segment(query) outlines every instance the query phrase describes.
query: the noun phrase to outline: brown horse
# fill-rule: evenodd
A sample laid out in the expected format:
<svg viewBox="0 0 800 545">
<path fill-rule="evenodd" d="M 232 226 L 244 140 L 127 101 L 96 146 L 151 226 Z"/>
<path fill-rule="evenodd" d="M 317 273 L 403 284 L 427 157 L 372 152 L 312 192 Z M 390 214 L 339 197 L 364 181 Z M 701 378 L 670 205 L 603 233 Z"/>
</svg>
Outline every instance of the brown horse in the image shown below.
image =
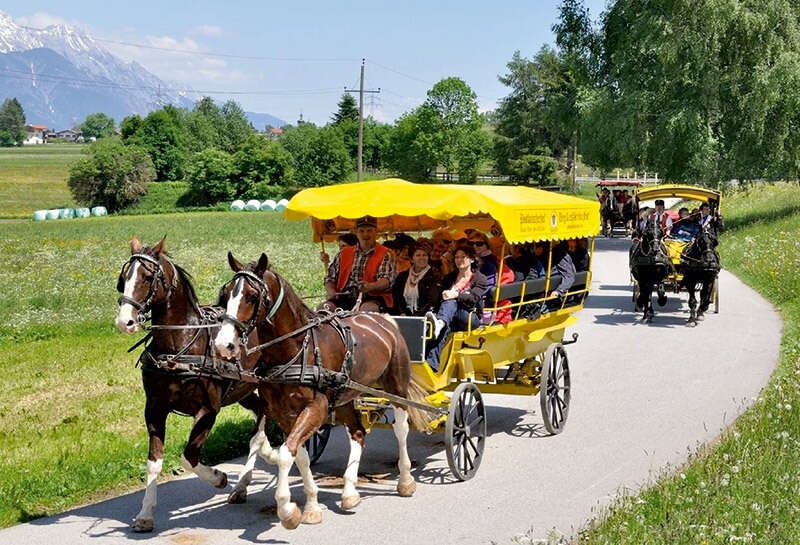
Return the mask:
<svg viewBox="0 0 800 545">
<path fill-rule="evenodd" d="M 244 266 L 229 253 L 227 258 L 235 276 L 223 289 L 222 299 L 227 299 L 227 312 L 214 342 L 222 357 L 236 357 L 244 348 L 240 337 L 253 329 L 257 330 L 259 343 L 274 342 L 260 351 L 265 365 L 260 374 L 268 375 L 296 363 L 295 368 L 321 373 L 320 368 L 338 371 L 348 368 L 351 380 L 366 385 L 380 384 L 384 391 L 409 399 L 422 399 L 425 394 L 410 381 L 410 361 L 407 346 L 395 322 L 387 315 L 372 313 L 356 313 L 333 319 L 331 315 L 317 314 L 305 305 L 289 284 L 269 268 L 268 257 L 263 253 L 258 262 Z M 330 411 L 335 408 L 336 420 L 346 426 L 350 436 L 350 455 L 344 478 L 342 509 L 351 509 L 361 502 L 355 486 L 366 431 L 352 401 L 360 394 L 354 390 L 272 383 L 268 379 L 258 389 L 269 405 L 271 413 L 287 436 L 277 455 L 278 477 L 276 494 L 277 512 L 283 526 L 292 530 L 302 523 L 319 523 L 323 515 L 317 501 L 317 488 L 309 467 L 309 458 L 304 444 L 328 419 Z M 399 446 L 399 478 L 397 489 L 400 496 L 412 496 L 416 487 L 406 446 L 409 412 L 404 405 L 394 405 L 394 430 Z M 303 479 L 306 502 L 303 512 L 292 502 L 288 481 L 289 472 L 295 460 Z M 417 426 L 417 411 L 409 411 Z"/>
<path fill-rule="evenodd" d="M 242 503 L 246 500 L 247 486 L 250 482 L 256 455 L 264 445 L 269 446 L 265 433 L 266 405 L 254 391 L 255 385 L 202 377 L 193 372 L 170 368 L 157 364 L 166 356 L 179 354 L 200 359 L 214 355 L 210 328 L 204 326 L 217 320 L 208 318 L 209 307 L 199 306 L 189 274 L 173 263 L 164 250 L 164 238 L 153 247 L 143 248 L 137 237 L 131 240 L 131 257 L 119 274 L 117 288 L 121 293 L 116 324 L 118 329 L 127 335 L 136 332 L 144 322 L 148 313 L 152 312 L 152 339 L 142 356 L 142 379 L 146 397 L 145 419 L 149 437 L 149 449 L 147 467 L 147 485 L 141 510 L 134 520 L 133 529 L 139 533 L 153 530 L 153 510 L 156 504 L 157 479 L 162 467 L 166 420 L 170 411 L 194 416 L 194 425 L 183 453 L 183 466 L 217 488 L 225 488 L 228 479 L 226 474 L 199 462 L 200 451 L 222 406 L 238 402 L 256 414 L 256 430 L 250 442 L 250 450 L 245 469 L 228 499 L 232 503 Z M 242 361 L 243 368 L 253 369 L 260 358 L 257 354 Z"/>
</svg>

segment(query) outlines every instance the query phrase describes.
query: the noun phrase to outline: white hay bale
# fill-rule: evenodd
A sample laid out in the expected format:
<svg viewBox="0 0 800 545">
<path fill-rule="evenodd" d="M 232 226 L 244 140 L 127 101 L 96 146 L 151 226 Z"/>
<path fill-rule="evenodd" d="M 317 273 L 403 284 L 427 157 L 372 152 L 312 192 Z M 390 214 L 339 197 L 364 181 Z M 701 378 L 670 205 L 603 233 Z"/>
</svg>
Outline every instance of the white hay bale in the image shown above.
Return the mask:
<svg viewBox="0 0 800 545">
<path fill-rule="evenodd" d="M 46 219 L 58 219 L 60 211 L 61 210 L 55 209 L 51 209 L 46 211 Z"/>
<path fill-rule="evenodd" d="M 251 211 L 260 210 L 261 205 L 260 201 L 255 199 L 250 199 L 252 200 L 248 200 L 244 207 L 245 211 Z"/>
<path fill-rule="evenodd" d="M 235 200 L 231 203 L 230 207 L 230 211 L 240 211 L 244 209 L 245 205 L 244 201 L 240 200 Z"/>
<path fill-rule="evenodd" d="M 275 210 L 277 211 L 281 211 L 285 210 L 288 204 L 288 200 L 284 199 L 282 199 L 277 202 Z"/>
<path fill-rule="evenodd" d="M 107 215 L 107 211 L 106 207 L 102 206 L 96 206 L 91 209 L 91 214 L 94 216 L 105 216 Z"/>
<path fill-rule="evenodd" d="M 276 202 L 275 201 L 271 199 L 267 199 L 261 203 L 260 209 L 263 211 L 274 211 L 276 206 Z"/>
<path fill-rule="evenodd" d="M 89 208 L 79 208 L 75 209 L 75 216 L 79 218 L 85 218 L 90 216 L 91 212 Z"/>
</svg>

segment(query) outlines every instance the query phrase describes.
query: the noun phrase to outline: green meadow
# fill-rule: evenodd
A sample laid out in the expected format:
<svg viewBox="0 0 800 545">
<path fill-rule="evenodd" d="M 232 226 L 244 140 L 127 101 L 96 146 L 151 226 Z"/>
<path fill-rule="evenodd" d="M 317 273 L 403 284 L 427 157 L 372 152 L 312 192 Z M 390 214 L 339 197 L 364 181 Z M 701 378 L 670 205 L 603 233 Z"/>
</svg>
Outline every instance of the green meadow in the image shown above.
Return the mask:
<svg viewBox="0 0 800 545">
<path fill-rule="evenodd" d="M 308 222 L 285 222 L 278 214 L 263 212 L 209 212 L 159 215 L 110 217 L 35 222 L 28 220 L 4 224 L 0 248 L 5 264 L 0 270 L 0 368 L 4 377 L 0 395 L 0 441 L 4 447 L 0 463 L 0 527 L 59 511 L 103 495 L 142 485 L 148 440 L 143 423 L 144 397 L 134 355 L 125 352 L 140 336 L 127 337 L 117 332 L 113 324 L 117 309 L 115 286 L 118 272 L 130 254 L 128 242 L 134 234 L 150 245 L 166 234 L 166 247 L 175 261 L 193 274 L 201 302 L 214 302 L 220 286 L 231 277 L 226 258 L 229 249 L 242 260 L 250 261 L 266 251 L 275 267 L 303 294 L 320 294 L 322 271 L 317 248 L 311 241 Z M 204 459 L 211 464 L 245 452 L 253 420 L 246 410 L 237 407 L 224 409 L 205 450 Z M 170 415 L 164 474 L 179 470 L 181 453 L 192 419 Z"/>
</svg>

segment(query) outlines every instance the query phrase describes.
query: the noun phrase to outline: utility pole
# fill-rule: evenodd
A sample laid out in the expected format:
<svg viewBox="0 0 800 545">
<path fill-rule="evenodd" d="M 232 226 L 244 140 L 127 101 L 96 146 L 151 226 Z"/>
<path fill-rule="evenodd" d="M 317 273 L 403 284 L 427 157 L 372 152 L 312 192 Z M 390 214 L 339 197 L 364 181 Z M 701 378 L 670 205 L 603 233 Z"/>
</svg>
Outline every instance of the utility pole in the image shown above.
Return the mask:
<svg viewBox="0 0 800 545">
<path fill-rule="evenodd" d="M 364 93 L 380 93 L 380 87 L 376 90 L 364 90 L 364 83 L 365 59 L 362 58 L 362 62 L 360 72 L 359 99 L 359 126 L 358 143 L 357 166 L 357 181 L 361 181 L 363 176 L 363 125 L 364 117 L 363 113 L 364 109 Z M 355 92 L 355 89 L 348 89 L 345 87 L 344 92 Z"/>
</svg>

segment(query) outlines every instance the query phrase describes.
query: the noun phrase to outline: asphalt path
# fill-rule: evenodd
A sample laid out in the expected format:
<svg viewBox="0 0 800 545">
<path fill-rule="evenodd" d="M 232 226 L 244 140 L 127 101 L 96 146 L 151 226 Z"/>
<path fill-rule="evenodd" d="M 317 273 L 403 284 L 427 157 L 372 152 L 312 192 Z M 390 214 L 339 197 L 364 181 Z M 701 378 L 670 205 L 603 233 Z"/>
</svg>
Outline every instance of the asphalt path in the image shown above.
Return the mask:
<svg viewBox="0 0 800 545">
<path fill-rule="evenodd" d="M 228 505 L 225 501 L 230 489 L 220 492 L 192 476 L 159 485 L 154 533 L 133 534 L 128 528 L 142 501 L 141 491 L 0 531 L 0 543 L 20 545 L 128 544 L 142 540 L 154 544 L 190 545 L 248 543 L 345 544 L 477 544 L 531 542 L 556 534 L 571 535 L 593 518 L 620 492 L 639 489 L 662 471 L 681 465 L 699 445 L 711 441 L 755 399 L 777 362 L 781 330 L 781 320 L 767 302 L 725 270 L 720 274 L 720 315 L 710 314 L 697 328 L 686 327 L 686 295 L 673 295 L 651 324 L 643 324 L 633 312 L 627 262 L 627 241 L 599 239 L 591 294 L 572 331 L 580 333 L 580 342 L 568 347 L 572 377 L 572 405 L 564 433 L 548 437 L 542 428 L 537 397 L 485 395 L 489 431 L 483 464 L 473 480 L 455 483 L 449 474 L 441 435 L 410 434 L 409 447 L 418 488 L 414 498 L 399 498 L 394 491 L 396 472 L 396 442 L 390 430 L 375 429 L 368 437 L 361 467 L 363 503 L 351 514 L 338 508 L 347 450 L 346 434 L 338 427 L 315 469 L 321 486 L 320 500 L 326 510 L 322 524 L 289 531 L 282 528 L 274 512 L 274 469 L 260 461 L 245 505 Z M 242 460 L 222 465 L 235 483 Z M 303 497 L 299 477 L 295 477 L 292 491 L 295 502 Z"/>
</svg>

